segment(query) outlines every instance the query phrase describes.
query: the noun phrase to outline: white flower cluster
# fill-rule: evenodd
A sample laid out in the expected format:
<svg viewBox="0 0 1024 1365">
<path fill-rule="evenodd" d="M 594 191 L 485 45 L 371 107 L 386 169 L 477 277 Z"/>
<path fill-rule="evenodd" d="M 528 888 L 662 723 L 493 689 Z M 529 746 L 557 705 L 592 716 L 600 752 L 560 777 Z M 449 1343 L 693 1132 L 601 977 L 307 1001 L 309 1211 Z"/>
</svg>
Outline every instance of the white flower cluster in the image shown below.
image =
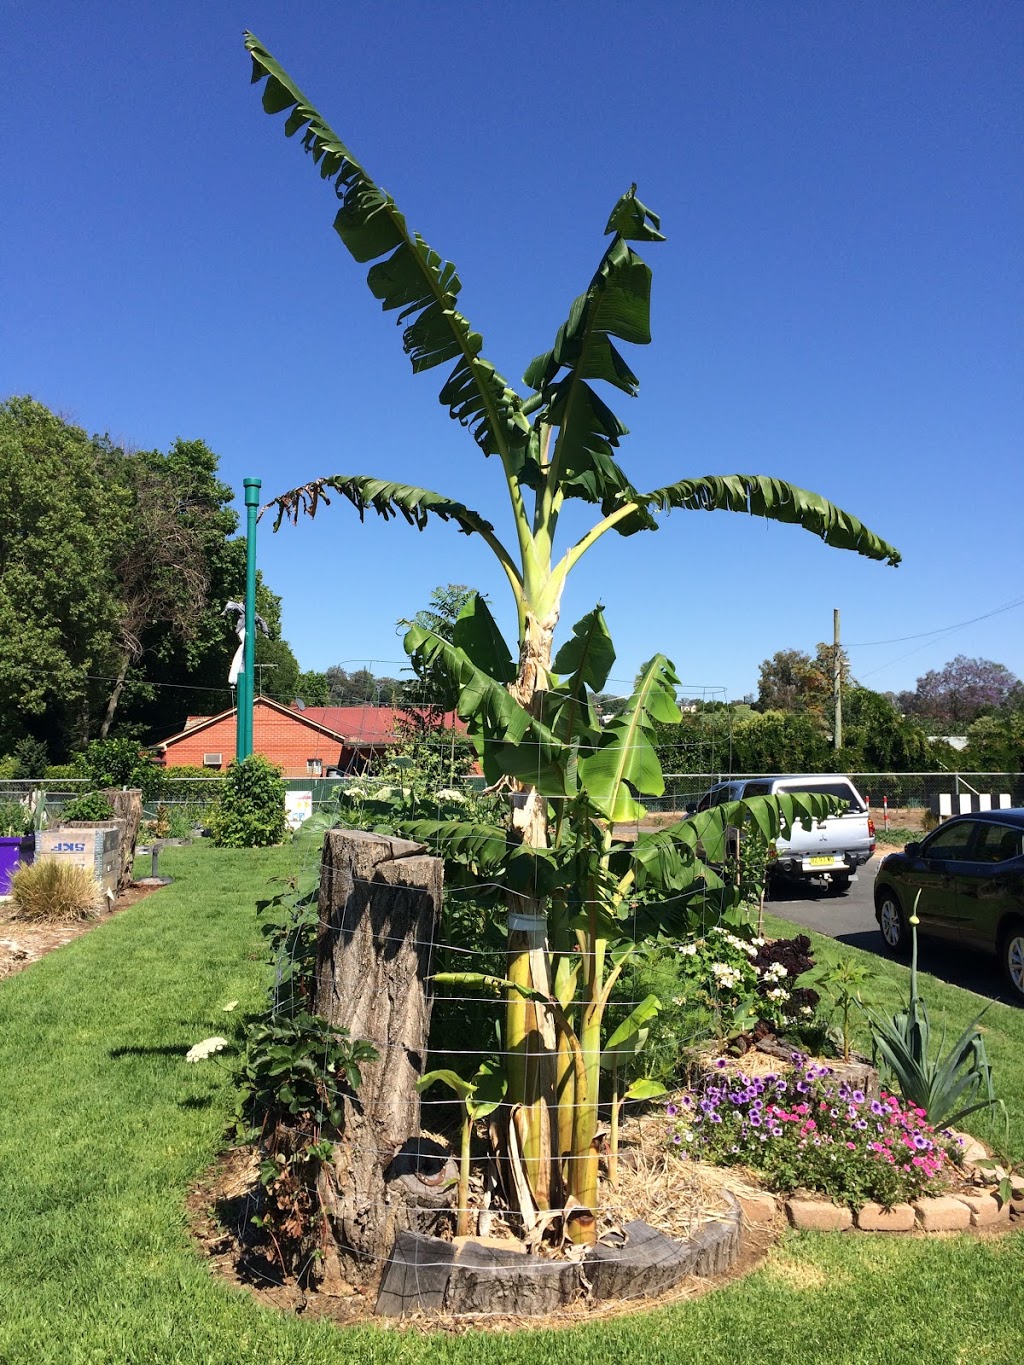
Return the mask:
<svg viewBox="0 0 1024 1365">
<path fill-rule="evenodd" d="M 788 974 L 786 967 L 781 963 L 772 963 L 762 971 L 762 979 L 767 982 L 780 982 L 786 978 Z"/>
<path fill-rule="evenodd" d="M 205 1060 L 215 1053 L 227 1047 L 227 1040 L 219 1036 L 212 1036 L 192 1046 L 185 1055 L 185 1060 L 190 1063 Z"/>
<path fill-rule="evenodd" d="M 435 795 L 437 800 L 450 802 L 458 804 L 464 804 L 466 800 L 464 793 L 452 788 L 442 788 L 437 791 Z"/>
<path fill-rule="evenodd" d="M 775 987 L 766 993 L 768 999 L 778 1001 L 783 1001 L 789 999 L 790 993 L 788 990 L 782 987 Z"/>
<path fill-rule="evenodd" d="M 730 933 L 725 927 L 718 926 L 712 931 L 721 935 L 729 945 L 737 950 L 745 953 L 751 957 L 757 956 L 757 947 L 752 943 L 741 939 Z"/>
<path fill-rule="evenodd" d="M 732 989 L 740 983 L 741 977 L 739 970 L 723 963 L 713 963 L 712 972 L 718 983 L 727 989 Z"/>
<path fill-rule="evenodd" d="M 690 942 L 679 946 L 678 951 L 681 955 L 688 956 L 695 956 L 697 952 L 697 946 L 695 942 Z"/>
</svg>

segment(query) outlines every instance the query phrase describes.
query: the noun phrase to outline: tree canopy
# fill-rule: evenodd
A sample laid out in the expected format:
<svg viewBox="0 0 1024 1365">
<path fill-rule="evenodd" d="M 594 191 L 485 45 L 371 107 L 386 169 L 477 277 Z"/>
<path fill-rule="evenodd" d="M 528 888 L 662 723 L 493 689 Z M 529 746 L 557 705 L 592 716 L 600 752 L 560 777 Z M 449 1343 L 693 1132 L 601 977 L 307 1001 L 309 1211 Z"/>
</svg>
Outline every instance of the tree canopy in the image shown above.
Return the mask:
<svg viewBox="0 0 1024 1365">
<path fill-rule="evenodd" d="M 964 734 L 971 723 L 984 713 L 1024 705 L 1024 687 L 1016 676 L 1002 664 L 983 658 L 970 658 L 960 654 L 939 670 L 932 670 L 919 677 L 914 690 L 900 693 L 895 701 L 901 711 L 925 720 L 935 733 Z"/>
<path fill-rule="evenodd" d="M 92 436 L 29 397 L 13 397 L 0 405 L 0 463 L 5 475 L 5 495 L 0 506 L 0 754 L 29 739 L 45 745 L 50 760 L 62 758 L 91 739 L 120 733 L 153 740 L 179 729 L 188 713 L 210 713 L 231 704 L 226 674 L 238 640 L 222 611 L 225 602 L 245 592 L 245 542 L 235 536 L 239 519 L 231 507 L 232 489 L 218 478 L 218 457 L 200 440 L 176 440 L 167 452 L 127 450 L 104 436 Z M 265 674 L 268 694 L 293 696 L 299 666 L 280 634 L 280 602 L 259 579 L 258 608 L 271 624 L 271 639 L 258 641 L 256 661 L 279 665 Z"/>
</svg>

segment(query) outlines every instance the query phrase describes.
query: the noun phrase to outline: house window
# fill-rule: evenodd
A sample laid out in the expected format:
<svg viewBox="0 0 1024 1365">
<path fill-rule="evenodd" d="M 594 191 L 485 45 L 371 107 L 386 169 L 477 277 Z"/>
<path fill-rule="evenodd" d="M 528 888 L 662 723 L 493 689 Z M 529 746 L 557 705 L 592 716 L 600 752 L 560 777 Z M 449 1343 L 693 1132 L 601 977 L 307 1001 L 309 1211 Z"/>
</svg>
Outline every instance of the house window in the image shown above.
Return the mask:
<svg viewBox="0 0 1024 1365">
<path fill-rule="evenodd" d="M 220 769 L 222 765 L 222 753 L 204 753 L 203 758 L 203 767 Z"/>
<path fill-rule="evenodd" d="M 307 761 L 307 775 L 318 777 L 322 776 L 322 759 L 318 758 L 309 758 Z"/>
</svg>

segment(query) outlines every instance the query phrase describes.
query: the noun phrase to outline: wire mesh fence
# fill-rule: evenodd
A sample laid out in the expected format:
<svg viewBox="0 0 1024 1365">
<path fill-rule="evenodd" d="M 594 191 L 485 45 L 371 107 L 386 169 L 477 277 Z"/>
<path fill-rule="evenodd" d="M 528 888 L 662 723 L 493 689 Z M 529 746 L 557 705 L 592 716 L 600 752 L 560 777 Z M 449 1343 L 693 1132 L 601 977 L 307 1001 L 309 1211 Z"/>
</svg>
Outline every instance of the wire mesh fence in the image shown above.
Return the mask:
<svg viewBox="0 0 1024 1365">
<path fill-rule="evenodd" d="M 954 811 L 962 794 L 991 795 L 993 807 L 1001 804 L 1024 805 L 1024 773 L 1014 772 L 850 772 L 848 776 L 872 808 L 928 809 L 936 807 L 939 795 L 952 795 Z M 651 814 L 683 814 L 711 787 L 721 781 L 781 775 L 777 774 L 733 772 L 723 768 L 665 774 L 665 790 L 663 796 L 642 798 L 645 809 Z M 163 778 L 156 793 L 145 802 L 144 818 L 155 819 L 159 805 L 171 812 L 193 810 L 197 817 L 217 801 L 225 779 L 220 775 Z M 371 793 L 396 784 L 396 778 L 365 775 L 339 777 L 294 777 L 284 779 L 287 792 L 308 793 L 314 811 L 328 807 L 349 790 Z M 90 789 L 88 778 L 0 779 L 0 803 L 25 800 L 35 789 L 45 790 L 48 808 L 58 812 L 63 804 Z M 484 779 L 479 776 L 453 778 L 451 788 L 469 795 L 484 789 Z"/>
</svg>

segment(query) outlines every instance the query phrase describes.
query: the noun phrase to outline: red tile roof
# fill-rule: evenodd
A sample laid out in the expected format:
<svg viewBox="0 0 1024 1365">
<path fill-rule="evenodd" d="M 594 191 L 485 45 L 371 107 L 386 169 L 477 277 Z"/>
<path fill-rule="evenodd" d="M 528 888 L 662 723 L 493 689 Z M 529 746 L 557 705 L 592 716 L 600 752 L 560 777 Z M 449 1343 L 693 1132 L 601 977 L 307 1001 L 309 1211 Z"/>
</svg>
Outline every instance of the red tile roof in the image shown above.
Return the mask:
<svg viewBox="0 0 1024 1365">
<path fill-rule="evenodd" d="M 321 707 L 307 706 L 298 714 L 340 735 L 351 745 L 377 745 L 390 742 L 395 738 L 396 728 L 405 713 L 398 708 L 363 706 L 339 707 Z M 454 726 L 463 733 L 467 725 L 452 712 L 443 715 L 443 723 L 448 728 Z"/>
</svg>

